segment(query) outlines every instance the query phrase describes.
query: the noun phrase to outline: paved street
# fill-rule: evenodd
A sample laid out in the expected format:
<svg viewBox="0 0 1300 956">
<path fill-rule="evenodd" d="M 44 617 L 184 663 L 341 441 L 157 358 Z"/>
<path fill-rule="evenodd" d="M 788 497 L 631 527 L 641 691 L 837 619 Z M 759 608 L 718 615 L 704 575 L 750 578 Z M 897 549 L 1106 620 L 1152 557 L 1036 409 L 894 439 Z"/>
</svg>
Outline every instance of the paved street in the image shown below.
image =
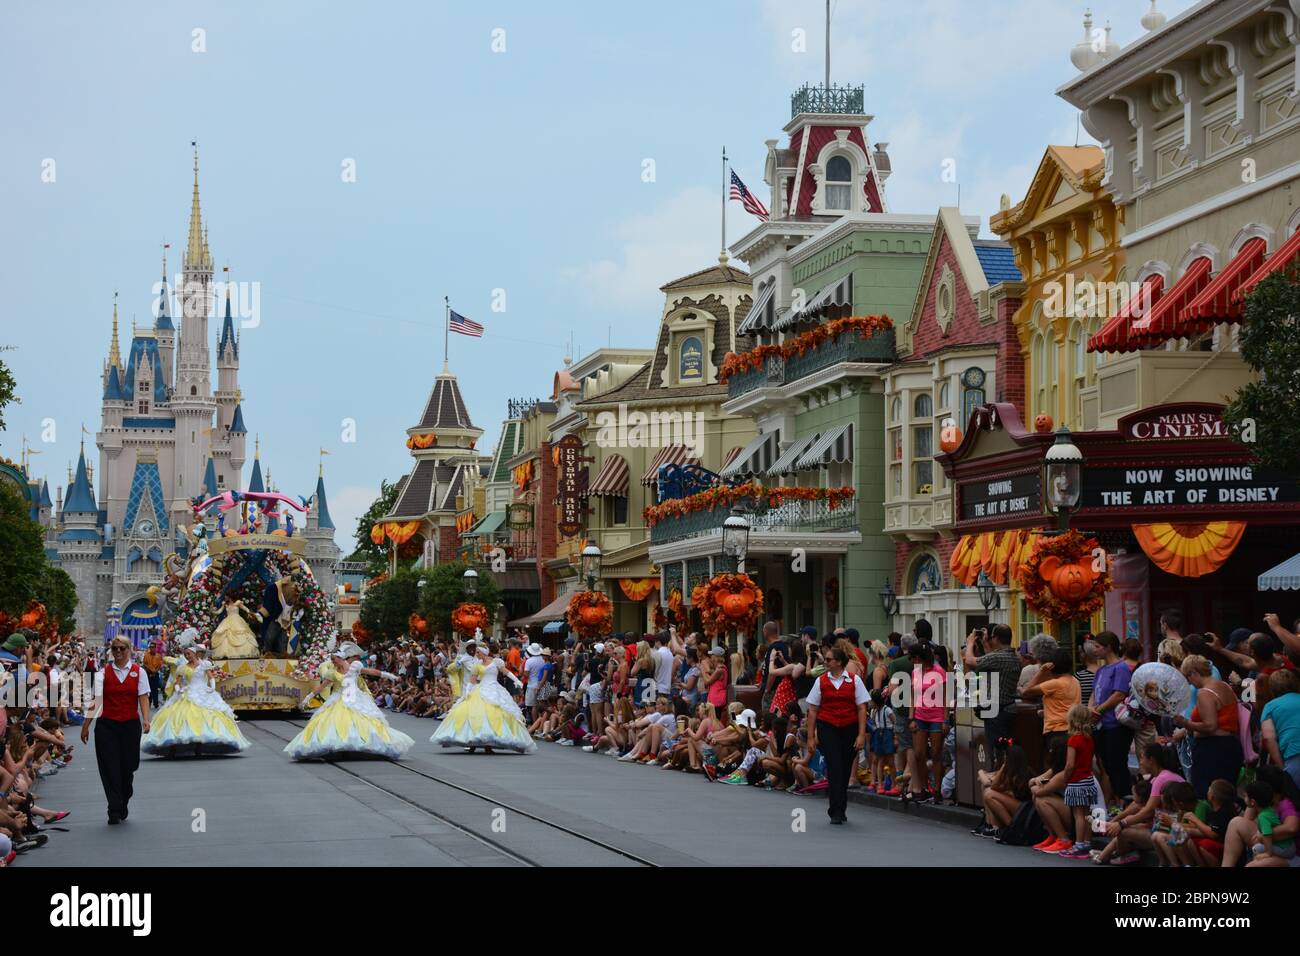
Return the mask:
<svg viewBox="0 0 1300 956">
<path fill-rule="evenodd" d="M 301 717 L 240 722 L 254 746 L 242 756 L 168 760 L 143 757 L 128 824 L 108 828 L 92 748 L 80 748 L 75 763 L 42 785 L 43 804 L 73 812 L 46 848 L 25 855 L 20 866 L 72 866 L 109 860 L 123 866 L 319 866 L 350 862 L 400 866 L 561 865 L 605 866 L 730 864 L 755 865 L 828 863 L 850 865 L 1070 866 L 1066 862 L 972 837 L 961 827 L 851 803 L 849 827 L 835 829 L 826 823 L 824 800 L 709 783 L 702 779 L 543 743 L 532 756 L 469 754 L 435 751 L 428 741 L 435 723 L 397 715 L 392 722 L 417 740 L 416 748 L 399 764 L 374 759 L 293 765 L 279 750 L 303 722 Z M 793 832 L 794 810 L 807 810 L 806 832 Z"/>
</svg>

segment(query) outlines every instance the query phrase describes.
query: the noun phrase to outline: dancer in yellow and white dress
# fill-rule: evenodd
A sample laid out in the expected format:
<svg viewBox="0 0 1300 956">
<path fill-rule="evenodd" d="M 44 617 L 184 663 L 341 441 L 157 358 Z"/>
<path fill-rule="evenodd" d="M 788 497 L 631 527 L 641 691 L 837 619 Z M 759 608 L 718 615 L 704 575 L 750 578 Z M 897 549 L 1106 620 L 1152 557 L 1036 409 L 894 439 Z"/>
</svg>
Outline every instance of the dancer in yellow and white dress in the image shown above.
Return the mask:
<svg viewBox="0 0 1300 956">
<path fill-rule="evenodd" d="M 215 659 L 255 658 L 260 656 L 256 635 L 240 613 L 250 613 L 245 605 L 232 594 L 228 594 L 224 603 L 225 618 L 212 633 L 211 642 L 211 656 Z"/>
<path fill-rule="evenodd" d="M 362 666 L 360 662 L 361 650 L 354 642 L 343 642 L 329 660 L 320 666 L 321 687 L 317 691 L 327 697 L 304 728 L 283 750 L 296 760 L 318 758 L 337 753 L 366 753 L 397 759 L 415 743 L 409 736 L 390 727 L 363 680 L 363 675 L 396 680 L 395 675 Z"/>
<path fill-rule="evenodd" d="M 247 749 L 250 744 L 237 727 L 235 713 L 210 683 L 212 664 L 206 660 L 206 648 L 197 643 L 197 632 L 191 628 L 182 634 L 183 658 L 164 658 L 173 669 L 175 689 L 153 718 L 149 732 L 141 742 L 141 750 L 146 754 L 174 756 L 177 748 L 193 746 L 196 753 L 235 753 Z"/>
<path fill-rule="evenodd" d="M 488 645 L 477 634 L 472 648 L 478 660 L 465 668 L 461 679 L 474 682 L 447 714 L 430 739 L 444 748 L 462 747 L 472 752 L 479 747 L 490 753 L 496 748 L 516 750 L 521 753 L 531 753 L 537 749 L 518 706 L 497 678 L 501 673 L 518 683 L 499 660 L 491 655 Z"/>
</svg>

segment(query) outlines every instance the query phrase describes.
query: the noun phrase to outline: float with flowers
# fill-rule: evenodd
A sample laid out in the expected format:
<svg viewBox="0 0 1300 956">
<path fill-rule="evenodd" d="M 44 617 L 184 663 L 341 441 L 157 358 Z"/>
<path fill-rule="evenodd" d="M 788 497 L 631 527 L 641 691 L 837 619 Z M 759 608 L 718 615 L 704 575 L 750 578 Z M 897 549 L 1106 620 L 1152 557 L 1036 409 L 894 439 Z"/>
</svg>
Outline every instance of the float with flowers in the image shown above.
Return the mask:
<svg viewBox="0 0 1300 956">
<path fill-rule="evenodd" d="M 338 639 L 329 597 L 323 593 L 305 559 L 306 541 L 299 530 L 311 501 L 278 493 L 229 491 L 193 504 L 194 523 L 184 531 L 189 542 L 188 555 L 169 578 L 179 604 L 169 632 L 173 639 L 193 627 L 220 673 L 217 690 L 234 710 L 296 710 L 318 684 L 317 670 Z"/>
</svg>

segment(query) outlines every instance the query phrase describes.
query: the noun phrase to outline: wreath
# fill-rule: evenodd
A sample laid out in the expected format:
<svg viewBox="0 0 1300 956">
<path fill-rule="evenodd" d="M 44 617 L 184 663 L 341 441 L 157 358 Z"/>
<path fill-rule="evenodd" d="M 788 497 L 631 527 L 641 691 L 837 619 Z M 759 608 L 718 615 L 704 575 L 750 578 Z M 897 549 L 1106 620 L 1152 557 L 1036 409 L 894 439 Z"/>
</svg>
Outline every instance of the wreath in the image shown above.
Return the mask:
<svg viewBox="0 0 1300 956">
<path fill-rule="evenodd" d="M 1099 548 L 1097 540 L 1071 530 L 1061 534 L 1039 536 L 1029 556 L 1019 568 L 1020 578 L 1026 604 L 1034 613 L 1051 622 L 1058 623 L 1087 618 L 1104 605 L 1105 594 L 1113 586 L 1106 566 L 1096 569 L 1094 556 Z"/>
<path fill-rule="evenodd" d="M 465 638 L 472 638 L 477 630 L 487 631 L 490 623 L 490 619 L 487 609 L 483 604 L 466 602 L 458 605 L 451 614 L 451 622 L 454 629 Z"/>
<path fill-rule="evenodd" d="M 692 605 L 699 611 L 703 630 L 710 638 L 732 631 L 753 634 L 764 609 L 764 599 L 762 589 L 745 573 L 722 573 L 695 587 L 692 592 Z"/>
<path fill-rule="evenodd" d="M 613 605 L 611 599 L 601 591 L 581 591 L 574 594 L 570 599 L 566 613 L 566 620 L 570 629 L 582 638 L 587 639 L 610 634 L 613 628 Z"/>
</svg>

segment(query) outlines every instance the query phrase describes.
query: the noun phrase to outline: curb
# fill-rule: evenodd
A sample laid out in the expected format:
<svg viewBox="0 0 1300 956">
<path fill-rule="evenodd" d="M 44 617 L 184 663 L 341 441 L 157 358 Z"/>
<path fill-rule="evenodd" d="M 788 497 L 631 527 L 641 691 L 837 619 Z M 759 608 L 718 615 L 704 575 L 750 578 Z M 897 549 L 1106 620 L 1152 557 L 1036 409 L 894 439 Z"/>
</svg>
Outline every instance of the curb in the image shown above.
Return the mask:
<svg viewBox="0 0 1300 956">
<path fill-rule="evenodd" d="M 968 828 L 975 826 L 983 819 L 982 813 L 976 809 L 962 806 L 944 805 L 929 803 L 916 804 L 906 803 L 901 799 L 866 793 L 859 788 L 850 788 L 847 795 L 850 802 L 947 824 L 964 826 Z"/>
</svg>

